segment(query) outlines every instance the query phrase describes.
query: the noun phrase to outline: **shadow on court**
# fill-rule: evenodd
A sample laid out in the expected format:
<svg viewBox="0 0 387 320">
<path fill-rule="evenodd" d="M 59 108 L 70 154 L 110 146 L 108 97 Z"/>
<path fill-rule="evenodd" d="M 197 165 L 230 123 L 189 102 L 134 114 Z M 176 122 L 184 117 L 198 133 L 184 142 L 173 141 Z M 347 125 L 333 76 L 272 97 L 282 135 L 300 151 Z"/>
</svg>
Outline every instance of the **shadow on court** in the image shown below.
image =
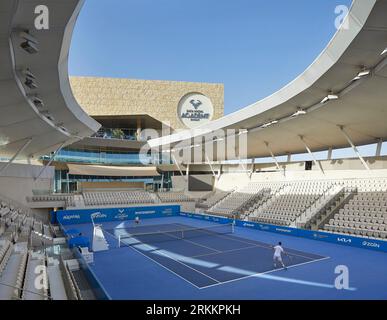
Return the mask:
<svg viewBox="0 0 387 320">
<path fill-rule="evenodd" d="M 267 273 L 275 271 L 273 263 L 273 245 L 239 237 L 234 233 L 232 225 L 222 225 L 211 228 L 193 228 L 187 225 L 174 223 L 148 226 L 139 226 L 135 227 L 104 230 L 119 240 L 121 250 L 135 250 L 196 287 L 201 289 L 253 276 L 257 274 Z M 293 267 L 326 259 L 326 257 L 304 252 L 284 248 L 288 255 L 284 255 L 284 262 L 287 267 Z"/>
</svg>

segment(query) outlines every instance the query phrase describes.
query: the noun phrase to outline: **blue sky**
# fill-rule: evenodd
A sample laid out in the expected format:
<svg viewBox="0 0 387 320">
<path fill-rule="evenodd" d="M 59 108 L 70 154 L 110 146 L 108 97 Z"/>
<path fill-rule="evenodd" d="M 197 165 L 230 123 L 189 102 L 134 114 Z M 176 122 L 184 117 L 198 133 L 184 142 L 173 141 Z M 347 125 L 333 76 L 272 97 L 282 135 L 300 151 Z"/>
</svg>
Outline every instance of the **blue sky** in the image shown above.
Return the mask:
<svg viewBox="0 0 387 320">
<path fill-rule="evenodd" d="M 225 84 L 225 114 L 230 113 L 271 94 L 292 80 L 309 66 L 327 44 L 335 32 L 336 5 L 351 5 L 351 0 L 160 0 L 86 0 L 75 29 L 71 48 L 69 69 L 70 75 L 113 77 L 141 79 L 168 80 L 221 83 Z M 375 147 L 362 148 L 363 154 L 374 154 Z M 353 156 L 352 152 L 340 151 L 340 156 Z"/>
</svg>

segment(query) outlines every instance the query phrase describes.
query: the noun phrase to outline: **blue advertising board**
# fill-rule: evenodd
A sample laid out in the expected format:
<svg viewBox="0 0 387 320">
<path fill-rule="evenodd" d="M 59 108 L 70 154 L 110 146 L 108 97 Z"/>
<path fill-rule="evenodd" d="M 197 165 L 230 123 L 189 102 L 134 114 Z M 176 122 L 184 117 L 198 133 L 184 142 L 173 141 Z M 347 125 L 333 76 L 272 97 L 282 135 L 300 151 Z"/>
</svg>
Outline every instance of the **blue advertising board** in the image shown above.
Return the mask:
<svg viewBox="0 0 387 320">
<path fill-rule="evenodd" d="M 133 220 L 136 216 L 140 216 L 141 219 L 174 216 L 179 215 L 180 211 L 180 205 L 171 205 L 169 206 L 149 206 L 139 207 L 117 208 L 91 209 L 69 210 L 61 210 L 56 212 L 56 221 L 62 225 L 68 225 L 90 223 L 92 222 L 91 216 L 93 216 L 93 220 L 97 223 L 113 221 L 118 221 Z"/>
<path fill-rule="evenodd" d="M 254 222 L 235 220 L 235 225 L 239 227 L 247 228 L 286 235 L 299 237 L 328 242 L 343 245 L 374 250 L 378 251 L 387 252 L 387 241 L 357 237 L 317 231 L 300 229 L 287 227 Z M 180 213 L 181 216 L 197 219 L 220 223 L 232 223 L 234 220 L 227 218 L 220 217 L 201 214 Z"/>
</svg>

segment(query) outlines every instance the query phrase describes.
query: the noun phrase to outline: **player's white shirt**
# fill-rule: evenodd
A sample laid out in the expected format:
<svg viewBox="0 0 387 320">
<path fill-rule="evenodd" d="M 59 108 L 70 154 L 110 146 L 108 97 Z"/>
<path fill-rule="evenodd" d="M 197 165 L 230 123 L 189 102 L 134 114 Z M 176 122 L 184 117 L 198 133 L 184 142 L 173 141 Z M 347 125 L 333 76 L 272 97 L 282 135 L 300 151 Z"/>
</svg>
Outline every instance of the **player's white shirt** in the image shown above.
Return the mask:
<svg viewBox="0 0 387 320">
<path fill-rule="evenodd" d="M 281 256 L 284 251 L 284 249 L 279 245 L 278 245 L 274 247 L 275 252 L 274 253 L 274 257 L 281 257 Z"/>
</svg>

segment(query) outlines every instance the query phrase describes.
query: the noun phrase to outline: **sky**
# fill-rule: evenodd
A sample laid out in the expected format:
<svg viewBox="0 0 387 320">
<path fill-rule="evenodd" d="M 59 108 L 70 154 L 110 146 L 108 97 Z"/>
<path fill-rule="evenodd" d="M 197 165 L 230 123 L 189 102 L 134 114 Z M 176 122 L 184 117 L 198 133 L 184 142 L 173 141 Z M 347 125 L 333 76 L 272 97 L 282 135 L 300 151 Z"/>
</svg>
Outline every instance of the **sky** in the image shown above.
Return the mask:
<svg viewBox="0 0 387 320">
<path fill-rule="evenodd" d="M 69 70 L 70 75 L 128 78 L 135 79 L 187 81 L 199 82 L 223 83 L 225 87 L 225 114 L 232 113 L 273 93 L 291 81 L 306 69 L 316 58 L 326 46 L 336 31 L 335 24 L 337 17 L 335 10 L 338 5 L 350 6 L 352 0 L 158 0 L 86 0 L 76 25 L 70 51 Z M 334 151 L 334 157 L 349 157 L 354 155 L 351 150 Z M 375 146 L 360 148 L 363 155 L 375 155 Z M 385 145 L 382 152 L 387 155 L 387 149 Z M 321 153 L 318 157 L 325 157 L 327 153 Z"/>
</svg>

